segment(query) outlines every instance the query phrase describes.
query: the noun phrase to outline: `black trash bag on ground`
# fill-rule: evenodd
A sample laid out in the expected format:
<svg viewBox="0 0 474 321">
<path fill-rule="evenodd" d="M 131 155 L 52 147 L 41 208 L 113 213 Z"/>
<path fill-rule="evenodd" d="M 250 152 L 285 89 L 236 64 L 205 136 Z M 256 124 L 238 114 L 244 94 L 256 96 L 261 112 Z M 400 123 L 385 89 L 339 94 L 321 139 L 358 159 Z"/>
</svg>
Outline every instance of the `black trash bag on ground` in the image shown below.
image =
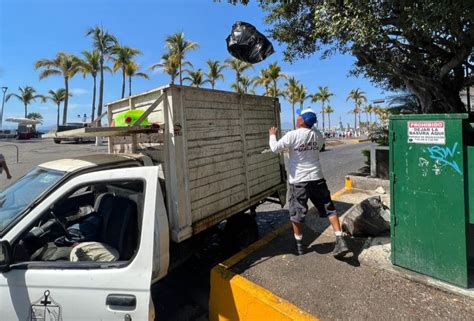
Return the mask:
<svg viewBox="0 0 474 321">
<path fill-rule="evenodd" d="M 226 39 L 228 52 L 234 57 L 242 61 L 253 64 L 262 61 L 275 52 L 270 41 L 251 24 L 239 21 L 233 25 L 231 34 Z"/>
<path fill-rule="evenodd" d="M 350 235 L 358 237 L 373 237 L 387 234 L 390 230 L 390 223 L 383 219 L 382 215 L 386 208 L 382 203 L 380 197 L 376 196 L 365 199 L 365 200 L 360 203 L 352 207 L 345 216 L 342 222 L 342 230 Z"/>
</svg>

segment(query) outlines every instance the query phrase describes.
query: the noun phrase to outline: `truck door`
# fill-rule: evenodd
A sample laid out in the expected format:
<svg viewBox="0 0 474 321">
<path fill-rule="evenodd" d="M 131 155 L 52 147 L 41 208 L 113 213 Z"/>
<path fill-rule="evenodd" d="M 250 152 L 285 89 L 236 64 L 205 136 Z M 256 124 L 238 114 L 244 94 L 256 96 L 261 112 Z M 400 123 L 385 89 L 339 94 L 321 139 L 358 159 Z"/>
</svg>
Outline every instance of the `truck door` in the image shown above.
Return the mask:
<svg viewBox="0 0 474 321">
<path fill-rule="evenodd" d="M 46 198 L 2 238 L 9 241 L 13 250 L 13 260 L 9 271 L 0 274 L 0 319 L 5 320 L 148 320 L 150 311 L 150 285 L 152 274 L 155 224 L 155 208 L 164 208 L 158 183 L 158 170 L 155 166 L 108 170 L 84 174 L 71 179 Z M 100 222 L 96 237 L 85 242 L 71 240 L 70 228 L 80 229 L 81 224 L 97 216 Z M 85 212 L 84 207 L 92 211 L 86 216 L 78 219 L 79 223 L 67 222 L 75 215 Z M 76 214 L 69 216 L 65 211 L 73 209 Z M 81 204 L 80 212 L 75 207 L 79 199 Z M 93 199 L 94 204 L 87 204 L 88 200 Z M 60 236 L 62 230 L 69 234 Z M 84 246 L 79 252 L 79 246 Z"/>
</svg>

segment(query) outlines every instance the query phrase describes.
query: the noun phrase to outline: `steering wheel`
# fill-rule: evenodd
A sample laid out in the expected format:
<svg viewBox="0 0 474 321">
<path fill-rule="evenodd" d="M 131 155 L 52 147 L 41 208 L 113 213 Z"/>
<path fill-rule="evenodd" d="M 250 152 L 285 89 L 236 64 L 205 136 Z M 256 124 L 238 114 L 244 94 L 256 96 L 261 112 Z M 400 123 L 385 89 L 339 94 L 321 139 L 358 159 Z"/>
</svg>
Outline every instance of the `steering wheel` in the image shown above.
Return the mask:
<svg viewBox="0 0 474 321">
<path fill-rule="evenodd" d="M 67 237 L 69 236 L 69 232 L 67 231 L 66 227 L 61 221 L 55 214 L 52 208 L 50 208 L 49 212 L 52 217 L 55 221 L 60 227 L 61 230 L 63 231 L 65 236 Z"/>
</svg>

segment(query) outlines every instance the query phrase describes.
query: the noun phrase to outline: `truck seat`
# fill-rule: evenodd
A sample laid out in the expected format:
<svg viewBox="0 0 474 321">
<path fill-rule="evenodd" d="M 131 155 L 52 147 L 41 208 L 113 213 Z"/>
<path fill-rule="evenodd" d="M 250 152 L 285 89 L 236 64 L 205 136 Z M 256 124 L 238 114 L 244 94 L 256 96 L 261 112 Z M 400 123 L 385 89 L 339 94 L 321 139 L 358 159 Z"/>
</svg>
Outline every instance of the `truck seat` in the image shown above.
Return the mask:
<svg viewBox="0 0 474 321">
<path fill-rule="evenodd" d="M 109 193 L 105 193 L 97 197 L 95 204 L 95 212 L 102 216 L 102 226 L 100 232 L 99 242 L 105 243 L 116 249 L 120 254 L 120 260 L 130 260 L 134 254 L 137 246 L 138 240 L 137 206 L 135 202 L 127 198 L 115 196 Z"/>
</svg>

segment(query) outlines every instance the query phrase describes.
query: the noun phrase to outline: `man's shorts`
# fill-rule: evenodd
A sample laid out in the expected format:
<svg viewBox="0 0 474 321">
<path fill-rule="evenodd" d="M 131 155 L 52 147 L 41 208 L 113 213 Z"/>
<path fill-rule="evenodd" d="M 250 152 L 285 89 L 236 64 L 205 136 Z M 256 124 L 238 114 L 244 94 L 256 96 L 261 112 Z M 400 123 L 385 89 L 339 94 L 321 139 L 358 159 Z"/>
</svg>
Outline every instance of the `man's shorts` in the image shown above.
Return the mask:
<svg viewBox="0 0 474 321">
<path fill-rule="evenodd" d="M 309 198 L 318 210 L 320 217 L 327 217 L 336 214 L 336 209 L 331 199 L 330 192 L 327 186 L 325 178 L 320 180 L 298 183 L 289 185 L 290 190 L 289 203 L 289 208 L 290 220 L 297 223 L 303 223 L 308 210 L 308 200 Z"/>
</svg>

